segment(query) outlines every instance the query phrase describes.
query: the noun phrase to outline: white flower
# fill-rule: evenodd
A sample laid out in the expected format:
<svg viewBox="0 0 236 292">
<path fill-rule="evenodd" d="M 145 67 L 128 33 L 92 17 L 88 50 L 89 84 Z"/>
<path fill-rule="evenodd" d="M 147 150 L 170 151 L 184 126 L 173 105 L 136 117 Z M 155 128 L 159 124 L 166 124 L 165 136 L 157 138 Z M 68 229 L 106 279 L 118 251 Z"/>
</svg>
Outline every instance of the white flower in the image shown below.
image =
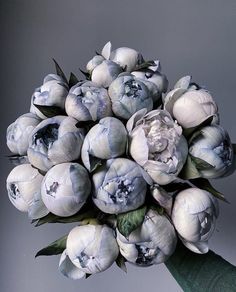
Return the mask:
<svg viewBox="0 0 236 292">
<path fill-rule="evenodd" d="M 149 66 L 148 68 L 137 71 L 135 71 L 131 72 L 131 74 L 143 80 L 148 81 L 155 85 L 158 89 L 159 95 L 157 96 L 158 98 L 161 94 L 166 92 L 168 88 L 168 81 L 166 76 L 161 72 L 161 67 L 160 62 L 161 61 L 158 60 L 154 61 L 156 65 L 154 66 Z"/>
<path fill-rule="evenodd" d="M 64 268 L 64 274 L 76 278 L 80 278 L 86 274 L 93 274 L 101 272 L 109 268 L 113 264 L 117 257 L 119 252 L 119 249 L 112 229 L 105 225 L 93 225 L 89 224 L 76 227 L 71 230 L 68 236 L 66 246 L 66 252 L 68 256 L 71 263 L 69 263 L 68 268 Z M 78 270 L 75 270 L 74 266 L 78 268 Z M 71 269 L 75 271 L 71 273 Z M 65 260 L 65 255 L 63 257 Z M 68 264 L 68 258 L 67 261 Z"/>
<path fill-rule="evenodd" d="M 99 86 L 95 83 L 88 81 L 83 82 L 78 83 L 70 89 L 69 94 L 66 99 L 65 108 L 66 112 L 69 116 L 73 117 L 79 121 L 87 121 L 91 120 L 95 121 L 108 116 L 112 116 L 111 103 L 107 90 L 104 88 Z"/>
<path fill-rule="evenodd" d="M 207 178 L 216 178 L 221 177 L 227 173 L 230 169 L 233 163 L 234 156 L 233 151 L 232 145 L 228 134 L 221 126 L 215 125 L 204 127 L 197 132 L 193 135 L 189 142 L 189 152 L 193 160 L 196 161 L 196 166 L 202 177 Z M 202 160 L 206 162 L 209 166 L 201 167 L 201 162 Z M 200 165 L 197 164 L 196 158 L 200 160 Z"/>
<path fill-rule="evenodd" d="M 95 67 L 96 67 L 102 63 L 105 59 L 102 55 L 98 55 L 94 56 L 87 64 L 86 67 L 87 71 L 91 74 Z"/>
<path fill-rule="evenodd" d="M 181 170 L 185 162 L 188 152 L 187 142 L 183 136 L 181 127 L 175 123 L 168 112 L 164 110 L 153 110 L 145 115 L 146 111 L 144 110 L 140 110 L 130 118 L 130 119 L 127 123 L 127 129 L 129 133 L 129 150 L 131 155 L 136 162 L 143 167 L 146 172 L 150 175 L 153 181 L 161 185 L 167 184 L 176 179 L 177 176 Z"/>
<path fill-rule="evenodd" d="M 218 109 L 216 104 L 213 98 L 209 92 L 199 87 L 193 83 L 187 83 L 191 80 L 182 79 L 177 82 L 176 88 L 169 92 L 166 96 L 164 102 L 164 107 L 177 121 L 183 128 L 190 128 L 198 126 L 202 123 L 207 119 L 212 116 L 214 117 L 214 122 L 218 122 Z"/>
<path fill-rule="evenodd" d="M 92 72 L 91 77 L 92 82 L 98 83 L 96 84 L 98 85 L 107 88 L 116 77 L 122 72 L 122 68 L 116 63 L 112 61 L 108 60 L 104 60 L 103 62 L 94 68 Z"/>
<path fill-rule="evenodd" d="M 194 252 L 199 253 L 204 253 L 208 252 L 208 241 L 214 231 L 216 218 L 218 217 L 218 202 L 209 192 L 196 188 L 189 188 L 178 193 L 175 200 L 172 212 L 172 220 L 175 227 L 179 235 L 185 246 Z"/>
<path fill-rule="evenodd" d="M 112 109 L 115 115 L 119 117 L 124 119 L 128 119 L 137 111 L 143 108 L 147 108 L 148 111 L 152 110 L 153 106 L 153 102 L 152 95 L 147 86 L 139 79 L 135 77 L 130 74 L 125 73 L 117 77 L 111 84 L 108 89 L 108 93 L 111 99 L 112 105 Z"/>
<path fill-rule="evenodd" d="M 41 198 L 41 194 L 40 190 L 43 177 L 38 170 L 34 168 L 29 164 L 23 164 L 15 167 L 10 173 L 7 178 L 6 185 L 8 193 L 9 198 L 12 204 L 19 210 L 23 212 L 29 212 L 29 217 L 32 219 L 37 219 L 43 217 L 48 214 L 48 210 L 43 203 Z"/>
<path fill-rule="evenodd" d="M 77 120 L 71 117 L 63 116 L 55 116 L 55 117 L 47 119 L 41 122 L 33 131 L 30 136 L 29 143 L 28 156 L 30 163 L 39 169 L 46 171 L 56 164 L 75 160 L 79 158 L 80 152 L 84 137 L 84 130 L 76 127 Z"/>
<path fill-rule="evenodd" d="M 30 112 L 37 114 L 40 118 L 44 119 L 47 118 L 35 105 L 49 106 L 53 106 L 58 108 L 59 111 L 63 111 L 64 109 L 65 100 L 68 93 L 68 86 L 60 76 L 55 74 L 50 74 L 45 77 L 43 81 L 43 85 L 38 88 L 35 89 L 35 91 L 32 96 L 31 101 L 31 105 Z"/>
<path fill-rule="evenodd" d="M 144 62 L 143 58 L 141 54 L 135 50 L 131 48 L 125 47 L 121 47 L 112 51 L 110 55 L 110 60 L 117 63 L 118 64 L 126 71 L 130 72 L 134 70 L 136 66 Z"/>
<path fill-rule="evenodd" d="M 25 113 L 27 114 L 22 115 L 16 119 L 16 121 L 9 125 L 7 129 L 7 133 L 6 137 L 7 141 L 7 145 L 11 152 L 15 154 L 24 155 L 27 153 L 27 150 L 29 146 L 29 137 L 34 128 L 40 123 L 40 119 L 34 114 L 30 113 Z"/>
<path fill-rule="evenodd" d="M 56 215 L 65 217 L 73 215 L 79 211 L 86 201 L 90 193 L 91 189 L 91 185 L 87 171 L 84 167 L 77 163 L 63 163 L 55 166 L 50 169 L 45 176 L 41 188 L 42 198 L 44 203 L 50 212 Z"/>
<path fill-rule="evenodd" d="M 121 213 L 136 209 L 144 203 L 147 188 L 147 184 L 144 178 L 140 167 L 134 162 L 128 159 L 124 158 L 116 158 L 116 159 L 107 160 L 106 164 L 101 167 L 97 170 L 93 176 L 93 182 L 94 186 L 93 195 L 93 200 L 97 207 L 106 213 L 114 214 Z"/>
<path fill-rule="evenodd" d="M 175 250 L 177 239 L 173 225 L 170 222 L 165 216 L 158 214 L 155 210 L 150 209 L 145 216 L 144 221 L 140 227 L 135 230 L 126 238 L 117 230 L 117 241 L 120 248 L 121 253 L 129 262 L 139 266 L 149 266 L 155 264 L 159 264 L 164 262 L 172 255 Z"/>
<path fill-rule="evenodd" d="M 99 123 L 92 127 L 85 137 L 81 152 L 81 157 L 84 164 L 86 168 L 90 171 L 92 171 L 96 163 L 100 159 L 107 159 L 114 158 L 121 155 L 125 152 L 126 148 L 127 138 L 127 132 L 124 126 L 121 121 L 115 118 L 111 117 L 107 117 L 100 120 Z"/>
</svg>

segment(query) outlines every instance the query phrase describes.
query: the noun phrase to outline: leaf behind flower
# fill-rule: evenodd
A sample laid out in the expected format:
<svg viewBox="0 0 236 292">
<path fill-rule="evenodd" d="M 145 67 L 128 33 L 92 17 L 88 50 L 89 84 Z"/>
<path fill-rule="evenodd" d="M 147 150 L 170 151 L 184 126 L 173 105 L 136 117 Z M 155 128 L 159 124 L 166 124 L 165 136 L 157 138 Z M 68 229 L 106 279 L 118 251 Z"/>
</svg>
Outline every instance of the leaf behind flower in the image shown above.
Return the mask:
<svg viewBox="0 0 236 292">
<path fill-rule="evenodd" d="M 68 83 L 67 79 L 63 71 L 55 59 L 53 57 L 53 61 L 55 65 L 57 75 L 59 75 L 63 80 L 67 85 Z"/>
<path fill-rule="evenodd" d="M 66 248 L 66 244 L 67 238 L 68 235 L 66 235 L 53 242 L 46 247 L 42 249 L 36 253 L 35 257 L 42 256 L 48 256 L 61 254 Z"/>
<path fill-rule="evenodd" d="M 44 115 L 48 118 L 55 117 L 53 116 L 60 115 L 65 115 L 65 111 L 61 108 L 56 106 L 52 106 L 40 105 L 34 103 L 34 106 Z"/>
</svg>

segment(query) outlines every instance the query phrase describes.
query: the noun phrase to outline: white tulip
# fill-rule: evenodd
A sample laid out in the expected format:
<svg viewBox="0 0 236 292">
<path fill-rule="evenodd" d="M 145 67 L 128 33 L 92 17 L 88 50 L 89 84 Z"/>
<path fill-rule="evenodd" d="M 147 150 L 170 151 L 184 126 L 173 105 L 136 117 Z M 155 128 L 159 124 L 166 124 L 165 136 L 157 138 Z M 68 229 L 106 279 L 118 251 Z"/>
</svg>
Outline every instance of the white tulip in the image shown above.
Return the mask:
<svg viewBox="0 0 236 292">
<path fill-rule="evenodd" d="M 114 234 L 113 230 L 109 227 L 105 225 L 93 225 L 89 224 L 73 228 L 70 232 L 67 239 L 66 250 L 69 258 L 73 264 L 83 272 L 89 274 L 93 274 L 101 272 L 105 270 L 111 266 L 114 262 L 118 256 L 119 250 Z"/>
<path fill-rule="evenodd" d="M 112 51 L 110 55 L 110 60 L 118 64 L 126 71 L 130 72 L 134 70 L 136 66 L 144 62 L 143 58 L 141 54 L 135 50 L 131 48 L 125 47 L 121 47 Z"/>
<path fill-rule="evenodd" d="M 140 110 L 130 118 L 130 119 L 127 123 L 127 129 L 129 133 L 129 151 L 134 160 L 149 174 L 153 181 L 161 185 L 167 184 L 176 179 L 184 164 L 188 153 L 188 148 L 187 143 L 182 134 L 182 129 L 178 124 L 174 122 L 172 118 L 168 112 L 164 110 L 154 110 L 146 114 L 146 110 Z"/>
<path fill-rule="evenodd" d="M 12 204 L 19 210 L 23 212 L 29 212 L 29 217 L 32 219 L 37 219 L 43 217 L 48 214 L 48 211 L 43 203 L 41 198 L 41 194 L 40 190 L 43 177 L 38 170 L 34 168 L 29 164 L 23 164 L 15 167 L 10 173 L 7 178 L 6 185 L 8 193 L 9 198 Z"/>
<path fill-rule="evenodd" d="M 97 207 L 106 213 L 113 214 L 121 213 L 136 209 L 144 203 L 147 188 L 147 184 L 143 176 L 141 169 L 138 164 L 128 159 L 122 158 L 117 158 L 106 161 L 108 162 L 97 170 L 93 176 L 94 191 L 93 194 L 93 200 Z"/>
<path fill-rule="evenodd" d="M 83 163 L 88 170 L 91 171 L 93 170 L 94 166 L 99 159 L 107 159 L 114 158 L 121 155 L 125 153 L 127 141 L 127 132 L 124 126 L 121 121 L 115 118 L 111 117 L 107 117 L 100 120 L 99 123 L 92 127 L 85 137 L 81 152 L 81 156 Z"/>
<path fill-rule="evenodd" d="M 49 74 L 44 78 L 43 83 L 43 85 L 38 88 L 36 88 L 32 96 L 31 101 L 31 105 L 30 112 L 31 112 L 37 115 L 42 119 L 48 118 L 34 105 L 51 106 L 58 107 L 59 112 L 64 110 L 65 100 L 68 93 L 68 86 L 65 82 L 59 75 L 53 74 Z"/>
<path fill-rule="evenodd" d="M 35 128 L 31 134 L 29 141 L 28 157 L 31 164 L 43 171 L 47 171 L 49 169 L 54 165 L 59 163 L 72 161 L 78 159 L 80 155 L 80 152 L 84 137 L 84 130 L 76 127 L 77 122 L 74 118 L 65 116 L 55 116 L 55 117 L 47 119 L 43 121 Z"/>
<path fill-rule="evenodd" d="M 172 212 L 172 220 L 175 227 L 184 245 L 188 248 L 194 252 L 199 253 L 207 253 L 209 248 L 208 247 L 208 241 L 212 234 L 215 228 L 215 222 L 219 212 L 218 208 L 218 201 L 207 191 L 196 188 L 189 188 L 178 193 L 175 200 Z"/>
<path fill-rule="evenodd" d="M 201 167 L 201 161 L 199 166 L 196 161 L 196 165 L 197 169 L 200 173 L 202 177 L 207 178 L 216 178 L 224 176 L 230 170 L 233 163 L 234 156 L 233 151 L 232 145 L 228 134 L 221 126 L 215 125 L 204 127 L 197 132 L 193 135 L 189 142 L 189 152 L 193 160 L 197 158 L 206 162 L 210 166 Z"/>
<path fill-rule="evenodd" d="M 158 214 L 155 210 L 150 209 L 145 216 L 144 221 L 140 227 L 135 230 L 126 238 L 117 230 L 117 241 L 120 248 L 120 252 L 129 262 L 139 266 L 149 266 L 155 264 L 159 264 L 165 262 L 174 252 L 176 247 L 177 239 L 173 225 L 170 222 L 165 216 Z"/>
<path fill-rule="evenodd" d="M 112 105 L 112 109 L 115 115 L 119 117 L 124 119 L 128 119 L 137 111 L 143 108 L 147 108 L 148 111 L 152 110 L 153 106 L 153 102 L 152 95 L 145 83 L 130 74 L 124 74 L 126 75 L 121 75 L 116 78 L 109 86 L 108 93 L 111 99 Z"/>
<path fill-rule="evenodd" d="M 116 63 L 112 61 L 108 60 L 104 60 L 103 62 L 94 68 L 92 72 L 91 77 L 92 82 L 98 83 L 96 84 L 98 85 L 107 88 L 116 77 L 122 72 L 122 68 Z"/>
<path fill-rule="evenodd" d="M 79 121 L 87 121 L 91 120 L 95 121 L 108 116 L 112 116 L 111 103 L 107 90 L 104 88 L 99 86 L 95 83 L 88 81 L 80 82 L 71 88 L 67 97 L 65 105 L 66 112 L 69 116 L 73 117 Z"/>
<path fill-rule="evenodd" d="M 187 83 L 191 80 L 182 80 L 182 79 L 177 82 L 176 88 L 169 92 L 166 96 L 164 102 L 164 107 L 177 121 L 183 128 L 190 128 L 198 126 L 210 117 L 214 117 L 213 122 L 218 123 L 218 109 L 216 104 L 213 98 L 209 92 L 197 86 L 192 83 Z"/>
<path fill-rule="evenodd" d="M 65 217 L 73 215 L 78 212 L 85 203 L 90 193 L 91 189 L 91 185 L 89 177 L 87 172 L 84 167 L 77 163 L 63 163 L 55 166 L 50 169 L 45 176 L 41 188 L 42 200 L 50 212 L 56 215 L 60 216 Z"/>
<path fill-rule="evenodd" d="M 27 114 L 22 115 L 14 122 L 8 126 L 7 131 L 6 140 L 7 138 L 7 145 L 11 152 L 15 154 L 21 155 L 25 155 L 29 146 L 29 137 L 34 128 L 40 123 L 40 119 L 34 114 L 30 113 L 25 113 Z"/>
</svg>

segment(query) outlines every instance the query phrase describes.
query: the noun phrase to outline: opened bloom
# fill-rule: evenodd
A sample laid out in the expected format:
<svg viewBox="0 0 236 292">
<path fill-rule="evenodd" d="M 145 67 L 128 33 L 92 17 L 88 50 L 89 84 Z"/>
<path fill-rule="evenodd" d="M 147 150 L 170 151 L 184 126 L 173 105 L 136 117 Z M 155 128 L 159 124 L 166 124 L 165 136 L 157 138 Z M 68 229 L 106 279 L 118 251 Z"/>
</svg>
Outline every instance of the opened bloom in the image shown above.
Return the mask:
<svg viewBox="0 0 236 292">
<path fill-rule="evenodd" d="M 99 120 L 107 116 L 112 116 L 111 102 L 106 89 L 97 85 L 98 84 L 88 81 L 78 83 L 70 89 L 68 96 L 67 95 L 65 106 L 66 112 L 69 116 L 73 117 L 79 121 L 87 121 L 91 120 L 94 121 Z"/>
<path fill-rule="evenodd" d="M 77 163 L 63 163 L 55 166 L 50 169 L 45 176 L 41 187 L 42 199 L 46 206 L 53 214 L 64 217 L 73 215 L 79 211 L 86 201 L 90 193 L 91 189 L 91 185 L 87 171 L 84 167 Z"/>
<path fill-rule="evenodd" d="M 7 136 L 6 134 L 7 141 L 7 145 L 11 152 L 15 154 L 21 155 L 25 155 L 29 146 L 29 137 L 31 134 L 34 128 L 39 124 L 41 120 L 34 114 L 30 113 L 25 113 L 27 114 L 22 115 L 16 119 L 16 121 L 9 125 L 7 129 Z"/>
<path fill-rule="evenodd" d="M 189 77 L 185 82 L 180 80 L 177 83 L 174 89 L 167 94 L 164 101 L 164 107 L 177 121 L 183 128 L 191 128 L 195 127 L 199 125 L 209 118 L 213 116 L 213 122 L 218 122 L 218 109 L 216 104 L 213 98 L 209 92 L 195 84 L 191 83 Z"/>
<path fill-rule="evenodd" d="M 137 111 L 143 108 L 147 108 L 148 111 L 152 110 L 153 106 L 153 102 L 152 95 L 145 83 L 140 80 L 134 76 L 127 74 L 122 74 L 117 78 L 113 81 L 109 87 L 108 92 L 111 99 L 112 105 L 112 109 L 115 115 L 119 117 L 124 119 L 128 119 Z"/>
<path fill-rule="evenodd" d="M 48 74 L 44 79 L 43 81 L 43 85 L 38 88 L 36 88 L 32 96 L 31 101 L 31 105 L 30 112 L 37 114 L 41 119 L 43 119 L 47 118 L 42 111 L 37 105 L 42 106 L 51 106 L 57 109 L 58 113 L 59 114 L 64 111 L 65 105 L 65 100 L 68 93 L 68 87 L 64 80 L 58 75 L 54 74 Z"/>
<path fill-rule="evenodd" d="M 94 126 L 90 130 L 85 137 L 81 152 L 81 156 L 83 163 L 88 170 L 92 171 L 96 165 L 96 163 L 102 159 L 107 159 L 114 158 L 121 155 L 125 153 L 127 141 L 127 132 L 122 122 L 116 118 L 112 117 L 107 117 L 102 119 Z"/>
<path fill-rule="evenodd" d="M 176 179 L 184 164 L 188 153 L 188 148 L 187 143 L 182 134 L 182 129 L 178 124 L 174 122 L 172 118 L 168 112 L 164 110 L 154 110 L 148 113 L 144 110 L 140 110 L 130 118 L 127 124 L 127 129 L 129 133 L 129 151 L 134 160 L 149 174 L 153 181 L 161 185 L 167 184 Z"/>
<path fill-rule="evenodd" d="M 101 167 L 97 170 L 93 176 L 93 182 L 94 186 L 93 193 L 93 200 L 97 207 L 106 213 L 115 214 L 126 212 L 130 210 L 134 210 L 143 204 L 146 196 L 147 184 L 144 178 L 140 167 L 134 162 L 128 159 L 122 158 L 118 158 L 109 160 Z"/>
<path fill-rule="evenodd" d="M 208 247 L 208 241 L 212 234 L 215 228 L 215 223 L 218 216 L 219 211 L 218 202 L 210 193 L 204 190 L 197 188 L 189 188 L 179 192 L 176 196 L 172 212 L 172 221 L 184 245 L 188 248 L 194 252 L 199 253 L 207 253 L 209 248 Z"/>
<path fill-rule="evenodd" d="M 144 222 L 126 238 L 117 230 L 117 240 L 121 253 L 125 258 L 129 262 L 136 265 L 141 266 L 149 266 L 155 264 L 159 264 L 164 262 L 172 255 L 175 250 L 177 239 L 173 225 L 170 222 L 164 215 L 159 215 L 157 211 L 150 209 L 145 216 Z"/>
<path fill-rule="evenodd" d="M 87 274 L 93 274 L 101 272 L 105 270 L 111 266 L 114 262 L 118 256 L 119 250 L 114 234 L 114 231 L 109 227 L 105 225 L 95 225 L 89 224 L 76 227 L 71 230 L 68 236 L 66 246 L 66 251 L 62 255 L 59 268 L 64 275 L 73 279 L 79 279 L 83 277 Z"/>
<path fill-rule="evenodd" d="M 23 212 L 29 212 L 29 217 L 32 219 L 37 219 L 45 216 L 49 212 L 45 206 L 41 198 L 41 194 L 40 190 L 43 177 L 38 170 L 34 168 L 29 164 L 23 164 L 15 167 L 10 173 L 7 178 L 6 185 L 8 193 L 9 198 L 12 204 L 19 210 Z"/>
<path fill-rule="evenodd" d="M 61 116 L 55 116 L 55 117 L 47 119 L 43 121 L 35 128 L 31 134 L 29 141 L 28 157 L 31 164 L 43 171 L 46 171 L 56 164 L 75 160 L 79 158 L 80 152 L 84 137 L 84 130 L 76 127 L 77 122 L 78 121 L 71 117 Z"/>
<path fill-rule="evenodd" d="M 189 142 L 189 153 L 192 159 L 196 164 L 197 170 L 201 173 L 201 177 L 208 178 L 216 178 L 224 176 L 230 170 L 233 163 L 233 159 L 234 157 L 232 145 L 228 134 L 221 126 L 215 125 L 204 127 L 199 130 L 200 131 L 195 132 Z M 207 163 L 206 165 L 202 165 L 202 161 Z M 198 163 L 199 159 L 201 161 Z"/>
</svg>

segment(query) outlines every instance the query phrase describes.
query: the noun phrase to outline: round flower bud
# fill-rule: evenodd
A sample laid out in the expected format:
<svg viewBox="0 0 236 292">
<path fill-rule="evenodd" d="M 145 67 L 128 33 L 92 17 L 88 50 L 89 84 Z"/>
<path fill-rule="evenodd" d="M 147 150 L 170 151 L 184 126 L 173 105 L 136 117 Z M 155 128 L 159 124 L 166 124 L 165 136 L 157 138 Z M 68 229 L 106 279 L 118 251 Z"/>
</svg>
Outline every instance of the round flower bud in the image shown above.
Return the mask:
<svg viewBox="0 0 236 292">
<path fill-rule="evenodd" d="M 207 253 L 209 248 L 208 247 L 208 241 L 212 234 L 215 228 L 215 222 L 219 212 L 218 201 L 208 192 L 201 189 L 195 188 L 190 188 L 182 191 L 177 194 L 174 204 L 172 212 L 172 220 L 175 227 L 184 245 L 188 248 L 194 252 L 199 253 Z"/>
<path fill-rule="evenodd" d="M 106 164 L 98 169 L 93 176 L 94 189 L 93 192 L 93 200 L 97 207 L 106 213 L 112 214 L 116 214 L 125 212 L 136 209 L 144 203 L 147 188 L 147 184 L 144 178 L 140 167 L 134 162 L 128 159 L 122 158 L 115 159 L 107 160 Z"/>
<path fill-rule="evenodd" d="M 7 138 L 7 145 L 10 151 L 15 154 L 21 155 L 25 155 L 29 146 L 29 137 L 34 128 L 40 123 L 40 120 L 35 114 L 29 113 L 22 115 L 18 118 L 17 118 L 15 122 L 8 126 L 6 138 Z"/>
<path fill-rule="evenodd" d="M 121 253 L 125 258 L 129 262 L 138 266 L 149 266 L 155 264 L 159 264 L 165 262 L 174 252 L 176 247 L 177 239 L 173 225 L 170 222 L 165 216 L 158 214 L 155 210 L 150 209 L 145 216 L 144 222 L 126 238 L 117 230 L 117 240 Z"/>
<path fill-rule="evenodd" d="M 91 120 L 95 121 L 108 116 L 112 116 L 111 102 L 106 89 L 97 85 L 98 84 L 88 81 L 80 82 L 71 88 L 67 97 L 65 105 L 66 112 L 69 116 L 73 117 L 79 121 L 91 121 Z"/>
<path fill-rule="evenodd" d="M 43 217 L 48 214 L 48 210 L 43 203 L 41 198 L 41 194 L 40 190 L 43 177 L 38 170 L 34 168 L 29 164 L 23 164 L 15 167 L 10 173 L 7 178 L 6 185 L 8 193 L 9 198 L 12 204 L 19 210 L 23 212 L 29 212 L 29 217 L 32 219 L 37 219 Z M 37 198 L 37 203 L 35 202 Z"/>
<path fill-rule="evenodd" d="M 100 55 L 98 55 L 94 56 L 87 64 L 86 67 L 87 71 L 91 74 L 92 72 L 95 68 L 96 67 L 102 63 L 105 59 L 104 57 Z"/>
<path fill-rule="evenodd" d="M 55 166 L 50 169 L 45 176 L 41 188 L 42 198 L 44 203 L 50 212 L 56 215 L 60 216 L 65 217 L 73 215 L 79 211 L 86 201 L 90 193 L 91 189 L 91 185 L 87 171 L 84 167 L 77 163 L 63 163 Z"/>
<path fill-rule="evenodd" d="M 117 257 L 119 252 L 119 249 L 112 229 L 105 225 L 93 225 L 89 224 L 76 227 L 72 229 L 68 236 L 66 245 L 66 249 L 68 256 L 72 263 L 74 265 L 81 271 L 88 274 L 93 274 L 101 272 L 109 268 L 113 264 Z"/>
<path fill-rule="evenodd" d="M 28 157 L 31 164 L 43 171 L 47 171 L 49 169 L 54 165 L 59 163 L 72 161 L 78 159 L 80 155 L 80 152 L 84 137 L 84 130 L 76 127 L 77 122 L 74 118 L 65 116 L 55 116 L 55 117 L 47 119 L 43 121 L 35 128 L 31 134 L 29 141 Z"/>
</svg>

